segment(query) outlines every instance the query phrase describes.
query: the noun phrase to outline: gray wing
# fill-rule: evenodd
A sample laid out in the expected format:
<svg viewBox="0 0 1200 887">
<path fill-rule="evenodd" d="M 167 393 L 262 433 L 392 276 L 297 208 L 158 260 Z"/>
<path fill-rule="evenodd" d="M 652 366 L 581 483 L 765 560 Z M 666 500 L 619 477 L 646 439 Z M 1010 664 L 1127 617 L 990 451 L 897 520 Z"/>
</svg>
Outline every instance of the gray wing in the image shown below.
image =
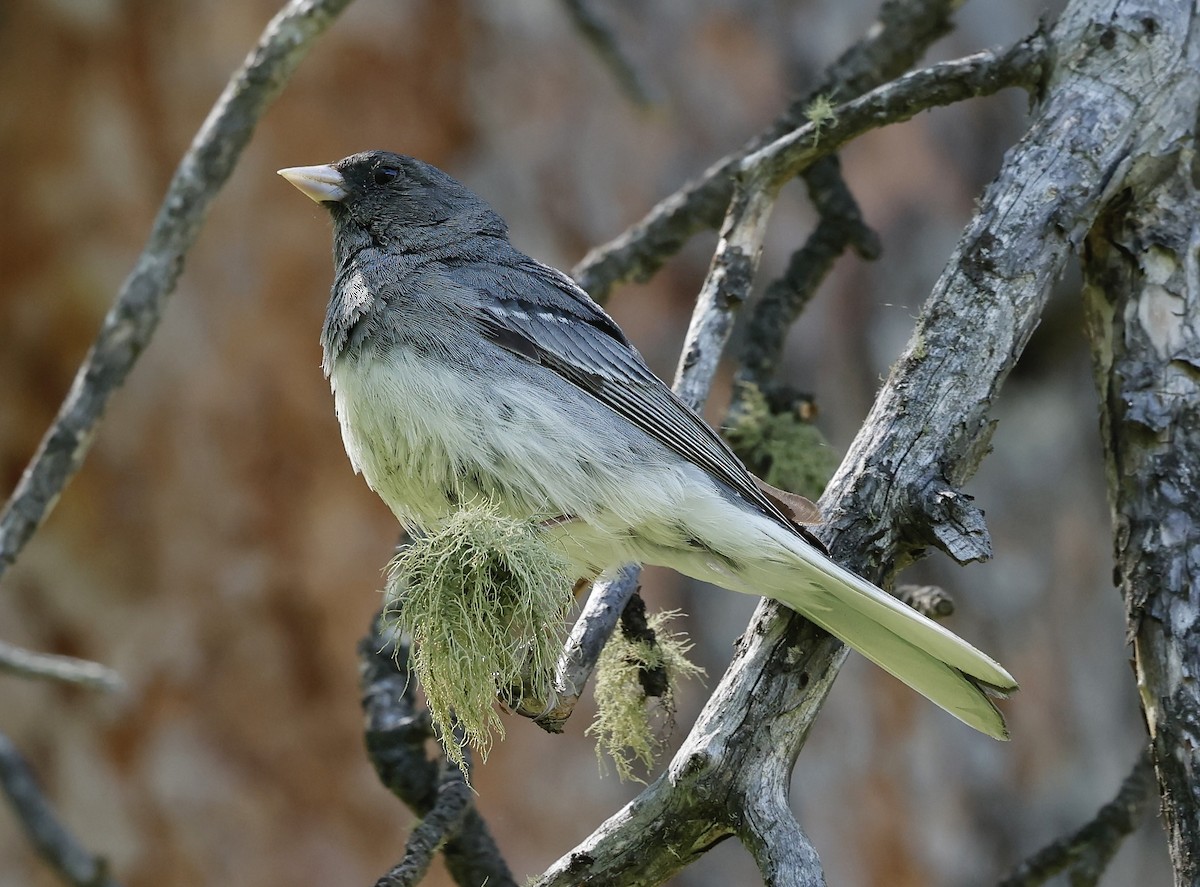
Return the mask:
<svg viewBox="0 0 1200 887">
<path fill-rule="evenodd" d="M 480 330 L 487 338 L 511 353 L 547 367 L 718 480 L 762 512 L 800 533 L 811 543 L 824 548 L 811 534 L 796 525 L 759 487 L 757 481 L 714 430 L 653 373 L 613 320 L 565 274 L 524 257 L 512 266 L 478 268 L 471 281 L 484 297 L 476 310 Z"/>
</svg>

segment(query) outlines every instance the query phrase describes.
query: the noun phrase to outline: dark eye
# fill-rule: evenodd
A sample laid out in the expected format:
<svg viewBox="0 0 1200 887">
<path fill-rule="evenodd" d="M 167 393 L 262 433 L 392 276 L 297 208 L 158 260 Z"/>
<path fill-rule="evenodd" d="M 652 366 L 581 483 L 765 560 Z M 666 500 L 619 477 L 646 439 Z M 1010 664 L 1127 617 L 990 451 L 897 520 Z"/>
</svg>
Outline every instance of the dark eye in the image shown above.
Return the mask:
<svg viewBox="0 0 1200 887">
<path fill-rule="evenodd" d="M 399 175 L 399 171 L 396 167 L 388 166 L 382 166 L 375 169 L 372 174 L 373 180 L 377 185 L 383 186 L 388 184 L 395 180 Z"/>
</svg>

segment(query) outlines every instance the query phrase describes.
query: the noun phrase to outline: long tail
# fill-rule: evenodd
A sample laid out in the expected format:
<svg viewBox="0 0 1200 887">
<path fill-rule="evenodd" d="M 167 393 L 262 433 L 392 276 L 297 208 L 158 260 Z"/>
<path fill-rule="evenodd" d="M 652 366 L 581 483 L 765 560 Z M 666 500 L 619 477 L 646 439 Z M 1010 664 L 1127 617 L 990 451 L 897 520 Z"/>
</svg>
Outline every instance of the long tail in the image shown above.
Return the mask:
<svg viewBox="0 0 1200 887">
<path fill-rule="evenodd" d="M 770 597 L 805 616 L 966 724 L 996 739 L 1009 739 L 1003 716 L 988 696 L 1005 696 L 1018 687 L 1012 676 L 992 658 L 862 578 L 836 564 L 801 539 L 786 539 L 786 550 L 796 559 L 790 563 L 759 564 L 740 577 L 750 583 L 740 590 Z"/>
</svg>

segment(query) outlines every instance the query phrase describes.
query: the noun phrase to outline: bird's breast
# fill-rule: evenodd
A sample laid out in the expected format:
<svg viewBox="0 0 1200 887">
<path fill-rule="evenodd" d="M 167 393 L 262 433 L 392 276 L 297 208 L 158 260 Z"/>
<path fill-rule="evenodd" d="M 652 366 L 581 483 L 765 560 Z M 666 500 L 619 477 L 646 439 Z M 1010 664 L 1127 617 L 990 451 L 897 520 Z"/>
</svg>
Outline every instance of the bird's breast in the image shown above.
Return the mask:
<svg viewBox="0 0 1200 887">
<path fill-rule="evenodd" d="M 343 441 L 353 466 L 406 526 L 428 529 L 473 500 L 487 500 L 514 517 L 543 519 L 573 543 L 570 559 L 599 568 L 641 554 L 643 559 L 661 562 L 653 552 L 687 542 L 695 533 L 687 525 L 728 504 L 715 486 L 696 468 L 672 455 L 656 440 L 615 417 L 607 408 L 544 368 L 524 364 L 501 354 L 481 359 L 482 351 L 453 364 L 412 346 L 395 345 L 386 350 L 338 356 L 330 374 Z"/>
<path fill-rule="evenodd" d="M 408 348 L 396 346 L 379 355 L 366 348 L 358 354 L 339 357 L 332 366 L 330 376 L 343 443 L 354 468 L 406 524 L 427 527 L 457 507 L 466 491 L 464 475 L 477 459 L 489 398 L 480 380 Z"/>
</svg>

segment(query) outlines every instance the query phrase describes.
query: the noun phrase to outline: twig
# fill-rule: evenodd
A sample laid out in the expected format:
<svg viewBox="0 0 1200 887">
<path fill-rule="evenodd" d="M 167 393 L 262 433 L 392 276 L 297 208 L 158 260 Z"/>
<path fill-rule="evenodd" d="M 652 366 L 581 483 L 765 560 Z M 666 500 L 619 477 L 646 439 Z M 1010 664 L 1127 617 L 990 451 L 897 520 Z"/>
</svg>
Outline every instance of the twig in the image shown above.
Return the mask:
<svg viewBox="0 0 1200 887">
<path fill-rule="evenodd" d="M 64 826 L 42 792 L 28 763 L 6 735 L 0 734 L 0 783 L 17 817 L 40 856 L 74 887 L 119 887 L 118 882 L 109 876 L 106 861 L 87 850 Z"/>
<path fill-rule="evenodd" d="M 814 295 L 836 260 L 850 246 L 863 258 L 870 260 L 878 258 L 882 248 L 877 235 L 867 226 L 853 197 L 840 174 L 837 156 L 831 155 L 816 162 L 803 173 L 813 205 L 819 216 L 819 222 L 802 247 L 791 256 L 784 274 L 769 284 L 750 315 L 740 354 L 738 377 L 765 390 L 776 367 L 790 327 Z"/>
<path fill-rule="evenodd" d="M 1041 81 L 1048 43 L 1041 34 L 1036 34 L 1003 51 L 983 51 L 964 58 L 936 64 L 904 75 L 834 109 L 832 120 L 807 123 L 744 157 L 738 164 L 738 173 L 759 178 L 766 187 L 777 190 L 818 159 L 834 152 L 845 143 L 871 129 L 907 120 L 924 110 L 994 93 L 1004 88 L 1019 86 L 1032 89 Z"/>
<path fill-rule="evenodd" d="M 24 677 L 53 680 L 113 692 L 122 691 L 125 687 L 124 682 L 116 671 L 97 662 L 66 656 L 31 651 L 0 641 L 0 671 Z"/>
<path fill-rule="evenodd" d="M 558 661 L 553 682 L 554 697 L 547 709 L 534 711 L 515 707 L 517 713 L 531 718 L 547 732 L 560 734 L 580 698 L 604 648 L 628 602 L 638 590 L 641 572 L 637 565 L 627 564 L 595 583 L 583 608 L 573 627 Z"/>
<path fill-rule="evenodd" d="M 955 608 L 954 601 L 943 588 L 933 585 L 925 585 L 905 584 L 897 587 L 894 592 L 897 598 L 931 619 L 942 619 L 953 615 Z"/>
<path fill-rule="evenodd" d="M 1138 826 L 1152 798 L 1156 797 L 1156 777 L 1149 748 L 1142 752 L 1130 773 L 1126 777 L 1113 800 L 1101 807 L 1094 818 L 1082 828 L 1046 846 L 1021 863 L 1011 874 L 999 883 L 998 887 L 1037 887 L 1061 872 L 1069 872 L 1071 887 L 1093 887 L 1099 880 L 1124 839 Z"/>
<path fill-rule="evenodd" d="M 153 334 L 183 266 L 184 257 L 199 233 L 213 198 L 230 175 L 258 120 L 279 93 L 313 42 L 351 0 L 290 0 L 267 26 L 254 50 L 227 84 L 175 171 L 145 246 L 116 298 L 56 417 L 0 516 L 0 578 L 38 529 L 85 458 L 110 396 L 123 382 Z"/>
<path fill-rule="evenodd" d="M 563 5 L 575 26 L 602 62 L 607 66 L 626 95 L 639 106 L 648 106 L 651 102 L 648 92 L 633 63 L 623 51 L 611 27 L 598 16 L 587 0 L 562 0 Z"/>
<path fill-rule="evenodd" d="M 494 887 L 517 887 L 481 815 L 473 806 L 466 783 L 456 783 L 450 771 L 459 772 L 456 766 L 447 766 L 444 756 L 435 761 L 428 757 L 427 745 L 433 734 L 428 713 L 417 705 L 415 681 L 408 671 L 408 646 L 380 632 L 380 615 L 373 621 L 370 633 L 359 643 L 360 679 L 367 751 L 382 783 L 418 816 L 429 818 L 437 808 L 442 810 L 424 832 L 419 825 L 408 843 L 415 863 L 433 839 L 434 850 L 440 843 L 448 872 L 460 887 L 476 887 L 482 883 Z M 444 800 L 440 792 L 444 790 L 451 792 Z"/>
<path fill-rule="evenodd" d="M 610 242 L 592 250 L 573 272 L 580 285 L 599 301 L 603 301 L 614 285 L 629 279 L 646 280 L 695 233 L 720 226 L 731 199 L 736 168 L 742 158 L 802 124 L 811 101 L 822 95 L 844 100 L 860 94 L 903 73 L 922 56 L 929 45 L 950 29 L 950 17 L 959 4 L 956 0 L 886 0 L 871 31 L 827 69 L 819 83 L 796 99 L 781 116 L 737 151 L 715 162 L 701 176 L 655 206 L 643 219 Z"/>
<path fill-rule="evenodd" d="M 422 880 L 430 865 L 435 854 L 447 841 L 458 833 L 467 814 L 471 810 L 473 802 L 471 790 L 460 768 L 443 759 L 433 807 L 409 836 L 403 860 L 377 882 L 376 887 L 411 887 Z"/>
</svg>

